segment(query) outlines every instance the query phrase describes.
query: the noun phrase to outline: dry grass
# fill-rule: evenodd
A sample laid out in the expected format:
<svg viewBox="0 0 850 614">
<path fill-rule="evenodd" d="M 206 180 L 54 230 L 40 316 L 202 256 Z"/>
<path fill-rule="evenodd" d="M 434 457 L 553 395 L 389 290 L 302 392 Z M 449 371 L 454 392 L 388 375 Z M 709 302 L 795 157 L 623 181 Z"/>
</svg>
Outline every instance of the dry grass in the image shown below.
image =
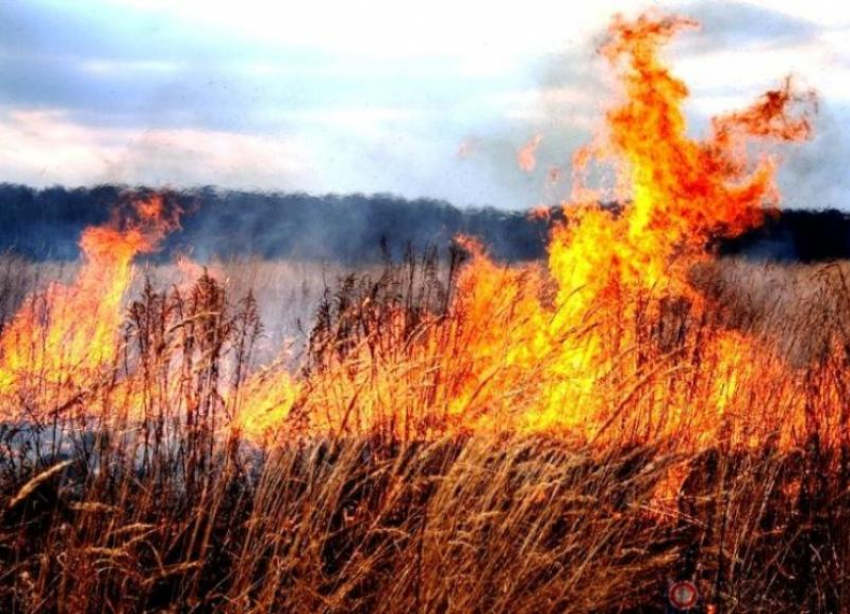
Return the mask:
<svg viewBox="0 0 850 614">
<path fill-rule="evenodd" d="M 331 296 L 323 290 L 349 271 L 283 263 L 228 263 L 190 287 L 156 291 L 176 282 L 173 269 L 150 270 L 155 285 L 138 288 L 128 316 L 126 369 L 145 369 L 145 412 L 141 421 L 124 413 L 118 389 L 107 386 L 49 422 L 6 422 L 0 428 L 0 612 L 229 612 L 234 614 L 292 612 L 554 613 L 663 611 L 667 584 L 682 577 L 696 580 L 707 605 L 721 612 L 837 612 L 850 610 L 850 449 L 817 425 L 792 448 L 780 448 L 769 437 L 758 449 L 737 449 L 722 441 L 698 453 L 681 454 L 665 440 L 593 445 L 540 435 L 447 432 L 429 437 L 397 438 L 382 432 L 295 437 L 263 449 L 218 431 L 228 409 L 218 395 L 219 383 L 255 363 L 262 352 L 261 318 L 275 342 L 319 314 L 312 336 L 302 340 L 310 367 L 320 369 L 325 352 L 337 352 L 356 334 L 357 296 L 402 305 L 413 323 L 421 310 L 440 311 L 450 303 L 450 273 L 441 268 L 412 274 L 403 266 L 365 281 L 349 276 Z M 816 365 L 828 332 L 843 332 L 848 264 L 819 267 L 771 267 L 728 261 L 694 274 L 701 285 L 728 309 L 711 324 L 687 320 L 686 325 L 740 327 L 782 346 L 799 365 Z M 60 271 L 6 259 L 0 267 L 0 305 L 6 320 L 28 292 Z M 182 323 L 168 357 L 152 341 L 164 330 L 167 309 L 178 311 Z M 181 376 L 181 402 L 157 393 L 164 363 Z M 245 299 L 249 288 L 260 288 L 256 303 Z M 816 400 L 820 385 L 813 379 L 811 395 Z"/>
</svg>

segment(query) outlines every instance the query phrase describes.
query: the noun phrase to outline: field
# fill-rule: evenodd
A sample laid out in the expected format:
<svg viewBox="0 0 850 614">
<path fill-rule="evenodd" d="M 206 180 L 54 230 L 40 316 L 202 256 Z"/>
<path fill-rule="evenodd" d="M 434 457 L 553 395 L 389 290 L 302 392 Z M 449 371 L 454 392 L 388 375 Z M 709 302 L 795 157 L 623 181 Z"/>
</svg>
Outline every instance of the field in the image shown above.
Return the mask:
<svg viewBox="0 0 850 614">
<path fill-rule="evenodd" d="M 606 131 L 574 156 L 573 196 L 549 227 L 546 259 L 522 263 L 499 263 L 475 237 L 459 236 L 446 254 L 429 251 L 358 268 L 251 260 L 201 265 L 184 258 L 160 268 L 143 264 L 179 226 L 181 207 L 166 193 L 132 189 L 120 194 L 108 221 L 82 231 L 80 263 L 63 266 L 4 257 L 0 271 L 0 612 L 458 613 L 723 612 L 850 612 L 850 329 L 850 263 L 775 266 L 718 257 L 718 241 L 760 226 L 781 201 L 775 178 L 777 145 L 811 137 L 817 98 L 788 79 L 745 109 L 713 118 L 703 141 L 691 138 L 682 109 L 688 88 L 665 68 L 657 49 L 693 21 L 650 12 L 631 22 L 615 16 L 601 50 L 623 91 L 605 114 Z M 600 167 L 614 179 L 608 187 L 587 185 Z M 552 212 L 546 208 L 528 213 L 540 220 Z"/>
<path fill-rule="evenodd" d="M 697 580 L 704 604 L 719 611 L 838 612 L 847 607 L 850 451 L 845 440 L 813 430 L 790 446 L 766 435 L 758 446 L 743 448 L 722 440 L 686 452 L 667 436 L 579 442 L 548 433 L 446 430 L 419 438 L 390 437 L 385 431 L 362 433 L 350 428 L 330 438 L 295 433 L 269 447 L 237 433 L 222 438 L 199 414 L 214 401 L 196 403 L 198 415 L 162 417 L 152 410 L 143 418 L 113 418 L 122 393 L 117 383 L 90 399 L 103 413 L 57 412 L 44 421 L 7 422 L 2 426 L 0 552 L 0 609 L 5 612 L 542 612 L 661 611 L 669 582 L 684 578 Z M 812 378 L 823 374 L 809 366 L 824 349 L 818 343 L 847 320 L 846 264 L 781 266 L 725 259 L 700 269 L 695 281 L 723 315 L 713 323 L 687 318 L 686 328 L 735 327 L 777 347 Z M 225 302 L 239 306 L 252 281 L 275 292 L 258 296 L 261 313 L 280 322 L 288 306 L 303 320 L 319 310 L 326 282 L 332 287 L 331 305 L 349 302 L 367 286 L 371 296 L 381 296 L 374 286 L 402 288 L 413 265 L 401 264 L 360 274 L 380 282 L 350 284 L 351 271 L 306 264 L 255 262 L 218 264 L 208 268 L 223 281 L 201 280 L 230 295 Z M 74 278 L 75 268 L 5 259 L 2 264 L 5 323 L 27 295 L 53 277 Z M 170 267 L 148 269 L 148 276 L 166 286 L 180 275 Z M 625 392 L 626 413 L 640 412 L 641 396 Z M 697 381 L 711 365 L 690 364 L 686 378 Z M 812 381 L 809 400 L 816 404 L 826 384 Z M 192 376 L 193 393 L 216 394 Z M 213 364 L 193 364 L 195 373 L 215 371 Z M 846 382 L 844 363 L 835 375 Z"/>
</svg>

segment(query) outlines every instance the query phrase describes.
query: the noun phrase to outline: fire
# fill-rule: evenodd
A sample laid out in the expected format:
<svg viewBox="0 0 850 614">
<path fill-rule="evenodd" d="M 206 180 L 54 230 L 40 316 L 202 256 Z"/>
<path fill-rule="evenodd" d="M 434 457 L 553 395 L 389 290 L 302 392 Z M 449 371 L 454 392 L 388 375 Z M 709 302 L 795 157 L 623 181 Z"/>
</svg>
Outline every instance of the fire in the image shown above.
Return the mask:
<svg viewBox="0 0 850 614">
<path fill-rule="evenodd" d="M 403 342 L 408 351 L 377 355 L 367 346 L 329 364 L 307 381 L 306 415 L 323 416 L 313 427 L 352 428 L 392 422 L 394 429 L 409 430 L 411 421 L 427 425 L 433 416 L 457 429 L 511 429 L 554 432 L 581 439 L 675 437 L 695 445 L 718 436 L 755 380 L 774 370 L 782 381 L 782 363 L 747 337 L 714 326 L 708 338 L 686 332 L 669 341 L 663 333 L 680 311 L 707 315 L 711 308 L 689 284 L 689 270 L 710 257 L 707 247 L 714 236 L 737 234 L 761 221 L 765 211 L 778 206 L 773 158 L 749 156 L 752 140 L 796 141 L 809 137 L 812 94 L 795 94 L 790 81 L 742 112 L 714 119 L 709 137 L 700 142 L 689 137 L 682 105 L 688 94 L 686 85 L 670 73 L 658 56 L 658 49 L 680 30 L 696 25 L 688 20 L 646 14 L 632 23 L 616 17 L 603 52 L 622 84 L 623 101 L 607 112 L 607 136 L 577 154 L 574 200 L 564 206 L 571 223 L 554 228 L 547 267 L 503 267 L 489 260 L 477 244 L 466 242 L 473 261 L 462 271 L 451 318 L 425 322 L 416 343 Z M 622 205 L 618 213 L 597 205 L 604 195 L 581 181 L 589 161 L 612 164 L 618 179 L 615 196 Z M 740 441 L 753 436 L 752 425 L 764 416 L 752 416 L 738 420 L 733 431 Z M 539 136 L 521 150 L 518 160 L 522 168 L 531 169 Z M 411 381 L 432 390 L 425 407 Z M 765 372 L 751 373 L 753 363 L 763 365 Z"/>
<path fill-rule="evenodd" d="M 176 213 L 166 213 L 163 198 L 156 196 L 135 203 L 125 217 L 115 216 L 107 225 L 86 229 L 81 239 L 82 263 L 75 281 L 69 285 L 53 283 L 44 292 L 29 298 L 0 337 L 0 396 L 17 398 L 19 403 L 60 404 L 82 390 L 96 385 L 103 372 L 117 358 L 119 331 L 124 318 L 123 301 L 133 279 L 133 260 L 138 254 L 152 252 L 168 231 L 176 225 Z"/>
<path fill-rule="evenodd" d="M 528 173 L 533 172 L 536 166 L 536 153 L 538 148 L 542 141 L 542 135 L 537 134 L 531 140 L 521 147 L 517 154 L 517 163 L 520 169 Z"/>
<path fill-rule="evenodd" d="M 584 442 L 674 439 L 680 447 L 699 447 L 724 437 L 745 444 L 778 434 L 786 439 L 804 427 L 806 412 L 800 405 L 802 380 L 767 346 L 712 319 L 712 306 L 689 281 L 694 267 L 711 258 L 709 247 L 714 237 L 735 235 L 757 224 L 780 202 L 773 176 L 778 162 L 767 154 L 752 156 L 757 141 L 798 141 L 810 136 L 814 95 L 796 92 L 790 79 L 743 111 L 715 118 L 704 141 L 690 138 L 682 108 L 689 89 L 660 61 L 659 49 L 676 34 L 697 24 L 687 19 L 646 14 L 631 22 L 615 17 L 602 51 L 622 85 L 622 99 L 606 113 L 607 133 L 575 156 L 574 198 L 563 206 L 568 222 L 553 227 L 547 263 L 508 267 L 493 262 L 473 239 L 460 238 L 471 258 L 459 275 L 453 297 L 443 311 L 425 311 L 412 317 L 399 300 L 383 306 L 368 296 L 342 314 L 345 326 L 317 328 L 312 339 L 320 349 L 297 375 L 280 364 L 224 385 L 216 368 L 199 387 L 225 406 L 230 425 L 254 439 L 263 439 L 283 428 L 321 434 L 382 430 L 401 437 L 426 437 L 444 431 L 506 430 L 547 433 Z M 33 397 L 46 388 L 63 390 L 61 397 L 95 384 L 117 357 L 124 298 L 132 279 L 134 256 L 152 250 L 172 224 L 164 217 L 161 199 L 137 203 L 134 223 L 90 229 L 82 236 L 83 266 L 73 286 L 51 286 L 42 299 L 30 299 L 0 339 L 0 392 L 7 397 Z M 188 409 L 200 406 L 197 394 L 185 391 L 201 367 L 194 363 L 164 389 Z M 588 186 L 585 176 L 590 163 L 612 166 L 618 182 L 607 191 Z M 223 317 L 218 307 L 188 325 L 181 320 L 166 328 L 172 347 L 196 347 L 178 339 L 184 328 Z M 129 404 L 150 406 L 150 400 L 130 374 L 123 387 Z M 518 153 L 519 167 L 532 172 L 540 134 Z M 616 210 L 598 204 L 607 199 L 620 203 Z"/>
<path fill-rule="evenodd" d="M 613 283 L 654 288 L 668 280 L 680 286 L 675 291 L 688 291 L 683 282 L 687 268 L 707 256 L 705 247 L 713 232 L 734 235 L 761 222 L 764 208 L 778 205 L 778 194 L 773 181 L 775 164 L 771 158 L 761 158 L 753 164 L 746 156 L 746 143 L 754 137 L 801 141 L 809 136 L 810 126 L 807 116 L 790 116 L 796 102 L 802 102 L 811 95 L 795 96 L 788 83 L 743 112 L 713 119 L 713 133 L 703 142 L 691 140 L 686 134 L 687 123 L 681 108 L 688 93 L 686 85 L 672 75 L 657 57 L 657 47 L 683 28 L 695 26 L 692 21 L 677 18 L 657 19 L 643 15 L 636 23 L 628 23 L 619 18 L 611 25 L 610 40 L 602 50 L 617 72 L 626 94 L 625 102 L 607 112 L 609 138 L 594 149 L 603 157 L 612 158 L 617 166 L 621 201 L 630 202 L 617 220 L 591 207 L 591 211 L 580 219 L 576 230 L 560 232 L 553 240 L 551 263 L 564 288 Z M 598 194 L 582 186 L 581 172 L 589 159 L 584 151 L 574 161 L 579 173 L 575 198 L 580 202 Z"/>
</svg>

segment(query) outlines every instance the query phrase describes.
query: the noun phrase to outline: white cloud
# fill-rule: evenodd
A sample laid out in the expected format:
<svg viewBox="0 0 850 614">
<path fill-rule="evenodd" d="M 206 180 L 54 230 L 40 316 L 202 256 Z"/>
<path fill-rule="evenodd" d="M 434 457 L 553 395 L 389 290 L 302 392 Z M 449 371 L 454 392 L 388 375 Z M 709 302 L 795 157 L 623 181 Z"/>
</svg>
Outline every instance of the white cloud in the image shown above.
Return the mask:
<svg viewBox="0 0 850 614">
<path fill-rule="evenodd" d="M 408 128 L 411 122 L 422 120 L 427 116 L 423 111 L 406 107 L 381 107 L 361 106 L 359 107 L 341 107 L 313 108 L 301 111 L 283 112 L 282 117 L 295 124 L 317 127 L 332 127 L 364 137 L 384 135 L 388 132 Z"/>
<path fill-rule="evenodd" d="M 254 187 L 262 189 L 283 189 L 313 183 L 313 170 L 309 148 L 301 141 L 281 135 L 249 135 L 216 131 L 187 129 L 169 130 L 143 130 L 89 127 L 74 123 L 61 111 L 18 111 L 8 111 L 0 122 L 0 180 L 28 183 L 34 185 L 84 185 L 100 183 L 145 183 L 156 186 L 169 185 L 176 187 L 211 184 L 227 187 Z"/>
<path fill-rule="evenodd" d="M 408 0 L 365 0 L 358 2 L 339 0 L 318 0 L 296 3 L 273 0 L 243 0 L 237 3 L 227 0 L 107 0 L 111 4 L 122 6 L 227 32 L 248 35 L 253 39 L 279 44 L 318 47 L 328 50 L 387 56 L 425 55 L 484 56 L 508 52 L 524 54 L 560 49 L 569 39 L 595 32 L 615 11 L 634 12 L 647 5 L 644 0 L 603 0 L 591 3 L 566 3 L 561 0 L 535 0 L 500 2 L 486 0 L 434 0 L 427 2 Z"/>
<path fill-rule="evenodd" d="M 118 74 L 129 72 L 140 72 L 159 73 L 161 74 L 178 72 L 185 67 L 181 63 L 170 61 L 149 60 L 135 61 L 120 61 L 105 59 L 92 59 L 79 62 L 79 67 L 84 71 L 99 75 Z"/>
<path fill-rule="evenodd" d="M 808 0 L 804 2 L 797 0 L 748 0 L 752 4 L 767 9 L 777 11 L 813 22 L 823 27 L 828 28 L 850 25 L 850 12 L 840 10 L 842 5 L 832 0 Z"/>
</svg>

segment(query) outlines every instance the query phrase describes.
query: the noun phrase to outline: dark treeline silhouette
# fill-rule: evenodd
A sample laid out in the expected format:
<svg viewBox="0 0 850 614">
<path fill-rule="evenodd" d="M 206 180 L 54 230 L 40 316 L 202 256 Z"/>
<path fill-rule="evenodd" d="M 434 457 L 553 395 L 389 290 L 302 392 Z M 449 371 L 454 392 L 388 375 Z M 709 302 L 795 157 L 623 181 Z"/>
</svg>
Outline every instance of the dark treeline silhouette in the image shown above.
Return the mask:
<svg viewBox="0 0 850 614">
<path fill-rule="evenodd" d="M 409 246 L 416 250 L 448 246 L 455 235 L 464 234 L 478 237 L 495 257 L 505 261 L 531 260 L 544 254 L 548 223 L 543 220 L 529 220 L 524 212 L 507 212 L 490 208 L 460 209 L 440 200 L 406 200 L 390 195 L 313 196 L 300 193 L 263 193 L 202 188 L 194 190 L 164 192 L 168 200 L 184 209 L 180 230 L 170 234 L 155 258 L 166 259 L 177 253 L 188 253 L 202 261 L 209 258 L 254 255 L 265 258 L 288 258 L 308 260 L 331 260 L 353 263 L 383 259 L 386 247 L 396 256 Z M 106 222 L 128 188 L 114 185 L 70 189 L 59 187 L 40 189 L 0 183 L 0 250 L 11 250 L 31 258 L 73 259 L 79 255 L 78 239 L 85 226 Z M 141 196 L 150 190 L 135 189 Z"/>
<path fill-rule="evenodd" d="M 737 237 L 721 241 L 720 252 L 725 255 L 743 255 L 751 259 L 787 262 L 819 262 L 850 258 L 850 214 L 835 209 L 819 210 L 797 210 L 791 209 L 768 217 L 764 224 Z"/>
<path fill-rule="evenodd" d="M 517 211 L 502 211 L 490 208 L 457 208 L 443 201 L 426 199 L 408 200 L 389 195 L 312 196 L 301 193 L 265 193 L 199 188 L 191 191 L 166 191 L 167 200 L 183 208 L 182 228 L 170 235 L 154 259 L 168 259 L 181 252 L 203 261 L 216 257 L 250 256 L 359 263 L 384 258 L 384 245 L 396 256 L 411 245 L 416 251 L 431 246 L 444 249 L 458 233 L 477 237 L 495 258 L 506 261 L 523 261 L 544 257 L 549 222 Z M 79 256 L 78 239 L 85 226 L 106 223 L 118 202 L 126 199 L 127 187 L 111 185 L 71 189 L 60 187 L 38 189 L 12 184 L 0 184 L 0 251 L 12 251 L 34 259 L 73 259 Z M 811 262 L 850 257 L 850 215 L 836 210 L 813 211 L 790 210 L 771 218 L 761 227 L 719 244 L 722 255 L 742 255 L 756 259 Z M 142 196 L 151 191 L 140 187 L 134 191 Z M 559 210 L 553 209 L 552 219 L 559 219 Z"/>
</svg>

